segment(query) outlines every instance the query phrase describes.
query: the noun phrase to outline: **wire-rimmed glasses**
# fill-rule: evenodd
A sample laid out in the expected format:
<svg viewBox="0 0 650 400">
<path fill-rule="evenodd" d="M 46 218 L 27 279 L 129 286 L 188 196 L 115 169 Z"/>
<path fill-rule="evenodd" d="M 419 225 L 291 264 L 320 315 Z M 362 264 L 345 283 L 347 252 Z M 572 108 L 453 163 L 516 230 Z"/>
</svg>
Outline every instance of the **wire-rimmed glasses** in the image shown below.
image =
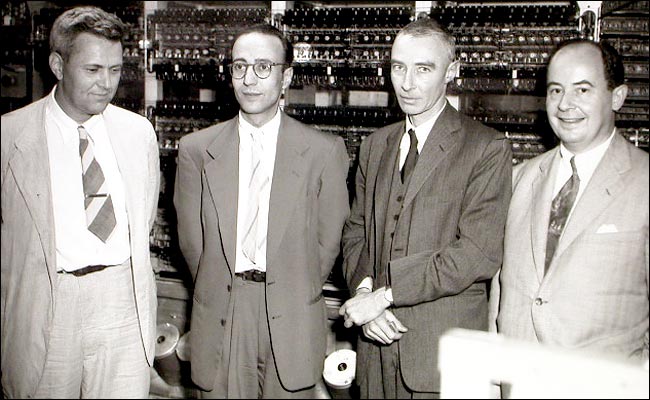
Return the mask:
<svg viewBox="0 0 650 400">
<path fill-rule="evenodd" d="M 255 74 L 258 78 L 263 79 L 268 78 L 271 74 L 273 66 L 286 65 L 285 63 L 276 63 L 268 61 L 259 61 L 252 64 L 240 61 L 236 61 L 229 65 L 230 72 L 233 79 L 242 79 L 246 74 L 248 67 L 252 66 Z"/>
</svg>

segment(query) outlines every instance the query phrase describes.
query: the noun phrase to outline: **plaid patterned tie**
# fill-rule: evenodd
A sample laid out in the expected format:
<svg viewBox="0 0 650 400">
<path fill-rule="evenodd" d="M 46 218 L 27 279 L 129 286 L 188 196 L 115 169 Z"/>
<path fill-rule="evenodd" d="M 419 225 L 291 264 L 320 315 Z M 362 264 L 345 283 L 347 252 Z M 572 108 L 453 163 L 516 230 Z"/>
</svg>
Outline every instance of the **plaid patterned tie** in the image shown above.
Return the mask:
<svg viewBox="0 0 650 400">
<path fill-rule="evenodd" d="M 570 161 L 572 169 L 572 175 L 563 186 L 552 202 L 547 238 L 545 265 L 545 273 L 547 272 L 554 255 L 560 237 L 567 221 L 570 212 L 578 194 L 580 181 L 575 164 L 575 157 L 572 157 Z"/>
<path fill-rule="evenodd" d="M 266 241 L 266 232 L 258 232 L 258 222 L 260 195 L 269 183 L 269 177 L 262 165 L 261 160 L 263 152 L 262 139 L 259 135 L 251 135 L 253 139 L 252 154 L 252 168 L 251 176 L 248 187 L 249 189 L 249 197 L 246 227 L 244 235 L 242 239 L 242 249 L 245 256 L 254 263 L 256 262 L 256 252 Z"/>
<path fill-rule="evenodd" d="M 79 138 L 79 150 L 81 158 L 82 170 L 82 176 L 84 195 L 84 203 L 88 230 L 94 234 L 105 243 L 115 227 L 116 222 L 113 205 L 101 167 L 94 156 L 92 140 L 83 126 L 78 126 Z"/>
<path fill-rule="evenodd" d="M 401 173 L 402 183 L 406 182 L 409 176 L 415 167 L 418 157 L 418 151 L 417 147 L 418 141 L 414 130 L 410 128 L 408 132 L 410 139 L 410 144 L 408 153 L 403 166 L 402 165 Z"/>
</svg>

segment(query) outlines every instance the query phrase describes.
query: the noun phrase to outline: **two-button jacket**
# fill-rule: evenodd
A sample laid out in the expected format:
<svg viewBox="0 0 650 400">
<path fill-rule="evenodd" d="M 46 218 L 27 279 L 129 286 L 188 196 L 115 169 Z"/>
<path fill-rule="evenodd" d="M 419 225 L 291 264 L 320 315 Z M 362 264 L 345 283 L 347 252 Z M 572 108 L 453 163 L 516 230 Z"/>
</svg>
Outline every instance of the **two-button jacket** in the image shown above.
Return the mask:
<svg viewBox="0 0 650 400">
<path fill-rule="evenodd" d="M 498 278 L 494 280 L 490 309 L 492 319 L 497 316 L 497 331 L 509 337 L 570 348 L 580 348 L 617 354 L 626 357 L 648 359 L 649 295 L 648 285 L 649 223 L 649 155 L 629 143 L 617 132 L 570 215 L 547 273 L 544 269 L 547 231 L 555 177 L 560 155 L 558 147 L 515 167 L 513 175 L 513 193 L 506 226 L 504 262 Z"/>
<path fill-rule="evenodd" d="M 346 183 L 349 160 L 342 138 L 320 132 L 282 114 L 278 137 L 270 200 L 267 241 L 266 298 L 271 344 L 281 384 L 288 390 L 298 390 L 314 385 L 321 376 L 326 349 L 327 325 L 326 307 L 322 292 L 322 288 L 340 251 L 340 240 L 343 224 L 349 213 L 349 199 Z M 224 333 L 229 305 L 232 300 L 231 289 L 235 268 L 238 191 L 238 162 L 239 154 L 238 117 L 183 137 L 180 144 L 174 200 L 178 217 L 179 244 L 194 280 L 191 322 L 192 380 L 206 391 L 213 388 L 224 344 Z"/>
</svg>

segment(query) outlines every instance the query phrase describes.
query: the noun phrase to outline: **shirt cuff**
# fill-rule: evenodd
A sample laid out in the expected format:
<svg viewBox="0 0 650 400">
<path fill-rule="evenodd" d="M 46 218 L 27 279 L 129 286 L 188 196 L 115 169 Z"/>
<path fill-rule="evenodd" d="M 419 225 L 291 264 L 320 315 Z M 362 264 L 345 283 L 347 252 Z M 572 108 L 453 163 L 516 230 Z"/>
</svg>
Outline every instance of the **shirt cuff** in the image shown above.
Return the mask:
<svg viewBox="0 0 650 400">
<path fill-rule="evenodd" d="M 384 294 L 384 298 L 392 305 L 394 304 L 393 299 L 392 288 L 388 287 L 386 287 Z"/>
<path fill-rule="evenodd" d="M 365 277 L 357 287 L 355 291 L 355 294 L 361 290 L 363 291 L 372 292 L 373 283 L 373 279 L 372 278 L 368 276 L 369 277 Z"/>
</svg>

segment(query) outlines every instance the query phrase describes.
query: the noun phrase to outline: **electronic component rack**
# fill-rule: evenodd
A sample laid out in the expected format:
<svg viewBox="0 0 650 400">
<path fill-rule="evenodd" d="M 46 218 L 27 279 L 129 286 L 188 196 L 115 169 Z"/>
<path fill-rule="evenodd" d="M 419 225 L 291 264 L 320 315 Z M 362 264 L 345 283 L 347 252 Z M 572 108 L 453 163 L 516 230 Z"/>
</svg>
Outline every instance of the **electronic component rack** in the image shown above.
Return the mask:
<svg viewBox="0 0 650 400">
<path fill-rule="evenodd" d="M 544 105 L 545 89 L 545 68 L 553 48 L 563 40 L 579 36 L 579 9 L 575 2 L 545 2 L 541 3 L 519 2 L 479 4 L 472 2 L 460 2 L 453 5 L 439 5 L 432 7 L 430 15 L 448 28 L 457 39 L 457 56 L 461 63 L 459 75 L 449 90 L 459 96 L 460 110 L 473 118 L 506 134 L 511 142 L 514 164 L 542 153 L 555 145 L 556 139 L 548 124 Z"/>
<path fill-rule="evenodd" d="M 601 6 L 600 25 L 600 38 L 614 46 L 623 57 L 628 94 L 624 105 L 616 115 L 616 124 L 621 134 L 638 147 L 648 151 L 649 147 L 649 74 L 649 26 L 648 19 L 650 12 L 650 1 L 604 1 Z"/>
</svg>

